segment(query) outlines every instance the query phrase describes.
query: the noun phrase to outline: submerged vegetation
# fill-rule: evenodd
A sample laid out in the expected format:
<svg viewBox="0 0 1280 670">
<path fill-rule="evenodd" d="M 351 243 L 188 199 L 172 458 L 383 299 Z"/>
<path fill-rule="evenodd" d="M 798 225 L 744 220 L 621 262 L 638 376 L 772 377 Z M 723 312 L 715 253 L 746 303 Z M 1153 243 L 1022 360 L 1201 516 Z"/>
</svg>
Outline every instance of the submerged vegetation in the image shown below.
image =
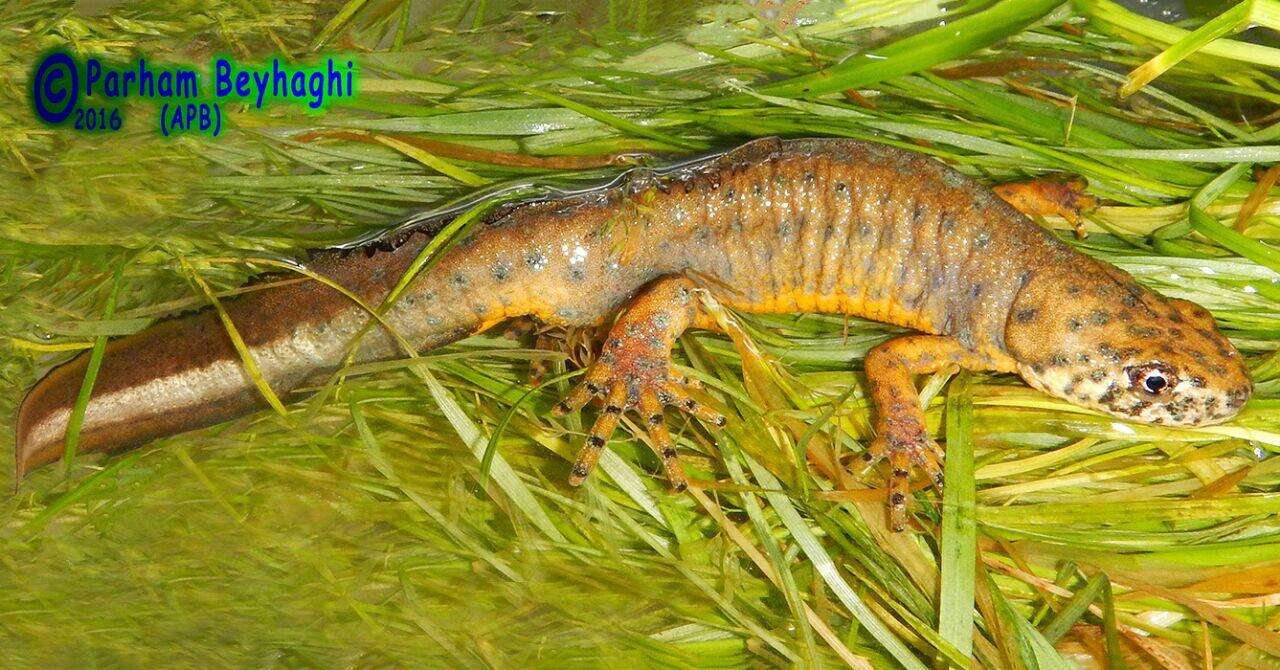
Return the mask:
<svg viewBox="0 0 1280 670">
<path fill-rule="evenodd" d="M 590 350 L 584 332 L 509 337 L 497 331 L 412 359 L 348 368 L 330 383 L 273 410 L 110 458 L 85 457 L 39 470 L 1 503 L 0 641 L 6 667 L 344 667 L 785 666 L 1058 668 L 1071 666 L 1256 668 L 1280 660 L 1280 200 L 1273 163 L 1280 159 L 1280 53 L 1267 34 L 1232 36 L 1247 23 L 1276 24 L 1271 0 L 1254 0 L 1173 25 L 1142 18 L 1110 0 L 884 0 L 736 3 L 351 0 L 310 4 L 133 0 L 122 3 L 13 2 L 0 6 L 0 333 L 0 435 L 12 445 L 11 419 L 23 391 L 53 362 L 169 313 L 199 307 L 306 250 L 368 235 L 412 213 L 500 185 L 573 186 L 608 179 L 623 164 L 716 149 L 762 135 L 858 137 L 924 151 L 990 183 L 1055 172 L 1082 176 L 1105 205 L 1087 217 L 1082 240 L 1065 220 L 1043 221 L 1084 251 L 1115 263 L 1158 291 L 1204 304 L 1248 359 L 1258 388 L 1243 414 L 1227 425 L 1179 430 L 1123 423 L 1036 393 L 1011 376 L 970 374 L 922 379 L 931 424 L 947 447 L 947 492 L 919 489 L 909 533 L 886 532 L 879 473 L 858 472 L 869 429 L 861 357 L 896 329 L 854 318 L 720 314 L 735 335 L 686 334 L 677 358 L 730 423 L 716 434 L 694 421 L 673 426 L 696 488 L 684 496 L 667 493 L 654 458 L 627 422 L 582 490 L 564 484 L 583 423 L 548 412 Z M 228 128 L 220 139 L 158 138 L 148 102 L 130 104 L 121 133 L 84 135 L 38 125 L 26 105 L 32 55 L 61 44 L 83 53 L 199 64 L 226 53 L 243 62 L 353 54 L 359 65 L 358 96 L 314 115 L 295 106 L 227 107 Z"/>
</svg>

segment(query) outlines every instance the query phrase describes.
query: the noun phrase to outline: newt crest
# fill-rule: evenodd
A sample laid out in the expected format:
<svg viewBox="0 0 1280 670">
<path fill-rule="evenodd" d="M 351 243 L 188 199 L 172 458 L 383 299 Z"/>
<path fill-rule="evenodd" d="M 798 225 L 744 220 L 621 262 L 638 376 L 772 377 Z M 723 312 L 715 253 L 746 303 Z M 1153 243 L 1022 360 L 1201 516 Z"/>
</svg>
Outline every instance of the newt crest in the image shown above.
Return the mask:
<svg viewBox="0 0 1280 670">
<path fill-rule="evenodd" d="M 1137 284 L 1129 275 L 1113 267 L 1093 263 L 1084 271 L 1065 276 L 1060 272 L 1031 279 L 1012 306 L 1006 331 L 1006 342 L 1018 365 L 1021 376 L 1030 384 L 1051 395 L 1126 419 L 1169 426 L 1194 426 L 1222 422 L 1237 414 L 1252 393 L 1252 385 L 1240 353 L 1218 330 L 1209 311 L 1189 301 L 1162 297 Z"/>
</svg>

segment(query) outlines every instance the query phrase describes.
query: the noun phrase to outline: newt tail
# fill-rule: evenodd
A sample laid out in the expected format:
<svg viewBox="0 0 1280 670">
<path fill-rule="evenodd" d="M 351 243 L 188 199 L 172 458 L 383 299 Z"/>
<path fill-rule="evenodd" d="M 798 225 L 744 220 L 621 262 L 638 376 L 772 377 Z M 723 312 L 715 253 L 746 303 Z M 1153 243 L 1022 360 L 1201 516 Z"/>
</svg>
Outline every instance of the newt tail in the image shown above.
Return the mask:
<svg viewBox="0 0 1280 670">
<path fill-rule="evenodd" d="M 598 359 L 560 409 L 573 412 L 598 396 L 605 405 L 571 473 L 574 484 L 587 477 L 623 411 L 639 411 L 674 487 L 686 484 L 664 420 L 663 407 L 673 405 L 717 426 L 726 419 L 695 401 L 669 367 L 671 346 L 684 329 L 708 325 L 691 291 L 704 288 L 730 308 L 754 313 L 817 312 L 855 315 L 920 331 L 885 342 L 868 353 L 865 366 L 877 418 L 867 457 L 890 463 L 891 524 L 903 528 L 910 472 L 917 467 L 941 484 L 940 450 L 926 431 L 912 375 L 958 367 L 1017 373 L 1034 387 L 1073 403 L 1132 420 L 1170 425 L 1195 425 L 1228 420 L 1240 410 L 1253 389 L 1240 356 L 1202 307 L 1153 293 L 1113 266 L 1082 255 L 1053 237 L 987 188 L 923 154 L 841 139 L 765 140 L 663 171 L 639 170 L 599 190 L 517 206 L 493 215 L 412 283 L 384 318 L 405 341 L 420 351 L 442 346 L 510 318 L 531 316 L 551 325 L 613 324 Z M 108 344 L 80 433 L 80 451 L 111 451 L 226 420 L 263 405 L 215 312 L 163 321 Z M 225 308 L 269 385 L 280 395 L 337 368 L 370 317 L 361 307 L 323 283 L 307 280 L 252 292 L 225 302 Z M 48 373 L 23 400 L 17 423 L 17 476 L 57 458 L 89 357 L 82 355 Z M 380 304 L 430 238 L 423 232 L 408 235 L 387 250 L 321 253 L 310 267 L 371 304 Z M 374 327 L 358 342 L 356 361 L 387 359 L 404 353 L 382 327 Z"/>
</svg>

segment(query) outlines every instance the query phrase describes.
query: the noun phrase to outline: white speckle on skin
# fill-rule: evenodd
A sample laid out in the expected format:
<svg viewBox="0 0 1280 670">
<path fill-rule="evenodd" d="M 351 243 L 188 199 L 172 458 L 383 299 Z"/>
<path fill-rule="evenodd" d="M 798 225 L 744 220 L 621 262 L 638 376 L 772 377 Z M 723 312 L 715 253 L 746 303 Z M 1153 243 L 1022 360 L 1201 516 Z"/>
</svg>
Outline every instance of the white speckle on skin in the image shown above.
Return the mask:
<svg viewBox="0 0 1280 670">
<path fill-rule="evenodd" d="M 1136 431 L 1130 426 L 1126 424 L 1118 422 L 1113 422 L 1111 427 L 1116 432 L 1127 435 L 1135 435 Z"/>
<path fill-rule="evenodd" d="M 588 253 L 587 249 L 582 244 L 577 244 L 571 247 L 567 244 L 562 246 L 562 250 L 568 257 L 569 264 L 580 264 L 585 261 Z"/>
</svg>

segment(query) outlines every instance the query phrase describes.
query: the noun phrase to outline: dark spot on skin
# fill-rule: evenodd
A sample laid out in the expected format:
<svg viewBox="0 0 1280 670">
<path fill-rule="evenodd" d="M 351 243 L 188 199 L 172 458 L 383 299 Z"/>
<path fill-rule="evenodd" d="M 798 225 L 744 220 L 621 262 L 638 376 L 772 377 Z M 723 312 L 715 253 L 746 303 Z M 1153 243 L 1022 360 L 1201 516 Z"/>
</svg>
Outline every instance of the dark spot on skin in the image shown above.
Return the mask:
<svg viewBox="0 0 1280 670">
<path fill-rule="evenodd" d="M 1107 325 L 1111 320 L 1111 315 L 1107 311 L 1100 309 L 1094 309 L 1089 316 L 1089 321 L 1095 325 Z"/>
<path fill-rule="evenodd" d="M 1060 353 L 1056 353 L 1051 356 L 1050 361 L 1050 365 L 1058 367 L 1069 365 L 1069 359 L 1064 355 Z"/>
<path fill-rule="evenodd" d="M 605 439 L 597 435 L 593 435 L 588 438 L 587 443 L 588 446 L 594 448 L 602 448 L 605 444 Z"/>
<path fill-rule="evenodd" d="M 1029 307 L 1020 309 L 1015 312 L 1015 320 L 1020 323 L 1025 324 L 1029 323 L 1035 319 L 1038 313 L 1038 309 L 1034 307 Z"/>
<path fill-rule="evenodd" d="M 1120 353 L 1108 344 L 1101 344 L 1098 348 L 1098 353 L 1108 360 L 1117 363 L 1121 361 Z"/>
<path fill-rule="evenodd" d="M 1108 388 L 1106 392 L 1099 397 L 1098 402 L 1104 404 L 1109 404 L 1114 400 L 1118 393 L 1118 385 L 1113 382 Z"/>
<path fill-rule="evenodd" d="M 1098 369 L 1093 371 L 1090 375 L 1090 379 L 1095 382 L 1101 382 L 1107 377 L 1107 373 L 1104 369 Z"/>
<path fill-rule="evenodd" d="M 974 246 L 978 249 L 982 249 L 989 245 L 990 239 L 989 235 L 985 230 L 977 235 L 974 241 Z"/>
<path fill-rule="evenodd" d="M 682 493 L 687 490 L 688 486 L 686 482 L 677 482 L 673 488 L 676 493 Z"/>
<path fill-rule="evenodd" d="M 1078 319 L 1074 318 L 1070 318 L 1067 322 L 1067 329 L 1071 332 L 1078 332 L 1083 326 L 1082 322 Z"/>
<path fill-rule="evenodd" d="M 1031 366 L 1033 371 L 1037 374 L 1043 374 L 1045 368 L 1043 364 L 1039 363 L 1035 363 Z"/>
<path fill-rule="evenodd" d="M 604 410 L 606 413 L 613 414 L 621 414 L 622 408 L 616 405 L 610 404 L 605 407 Z"/>
<path fill-rule="evenodd" d="M 658 426 L 662 424 L 664 419 L 662 414 L 653 414 L 648 417 L 648 423 L 652 426 Z"/>
<path fill-rule="evenodd" d="M 1131 325 L 1126 329 L 1130 334 L 1136 337 L 1150 338 L 1160 334 L 1157 329 L 1146 326 L 1135 325 Z"/>
<path fill-rule="evenodd" d="M 866 237 L 870 235 L 872 231 L 872 229 L 870 225 L 864 222 L 860 224 L 858 230 L 860 237 Z"/>
<path fill-rule="evenodd" d="M 971 297 L 975 299 L 980 297 L 984 291 L 984 285 L 981 283 L 975 283 L 971 288 L 970 293 Z"/>
<path fill-rule="evenodd" d="M 583 268 L 577 267 L 570 267 L 568 274 L 570 281 L 577 283 L 582 282 L 585 278 L 585 272 Z"/>
<path fill-rule="evenodd" d="M 727 420 L 724 416 L 719 416 L 714 419 L 714 424 L 719 427 L 723 427 L 727 424 Z"/>
<path fill-rule="evenodd" d="M 892 477 L 904 479 L 909 477 L 909 472 L 904 469 L 894 469 L 892 472 Z"/>
<path fill-rule="evenodd" d="M 1084 364 L 1089 364 L 1092 360 L 1088 353 L 1081 353 L 1077 355 L 1077 361 Z"/>
<path fill-rule="evenodd" d="M 499 262 L 493 265 L 491 269 L 491 274 L 495 281 L 502 282 L 509 278 L 511 269 L 507 264 Z"/>
<path fill-rule="evenodd" d="M 531 269 L 535 271 L 539 271 L 546 267 L 548 261 L 541 251 L 530 251 L 525 254 L 524 259 L 525 264 Z"/>
<path fill-rule="evenodd" d="M 848 189 L 848 185 L 843 182 L 836 182 L 834 186 L 835 191 L 839 193 L 843 193 Z"/>
<path fill-rule="evenodd" d="M 468 285 L 468 280 L 466 276 L 461 273 L 457 273 L 450 278 L 450 283 L 459 288 L 462 288 Z"/>
<path fill-rule="evenodd" d="M 592 395 L 599 395 L 603 392 L 603 388 L 596 384 L 591 382 L 587 382 L 584 386 Z"/>
<path fill-rule="evenodd" d="M 589 473 L 585 467 L 581 465 L 575 465 L 572 469 L 572 473 L 575 477 L 580 479 L 587 477 Z"/>
<path fill-rule="evenodd" d="M 894 492 L 890 497 L 890 503 L 894 506 L 899 506 L 904 504 L 905 500 L 905 496 L 900 492 Z"/>
<path fill-rule="evenodd" d="M 675 458 L 677 455 L 677 451 L 673 448 L 667 448 L 662 451 L 662 457 L 669 460 Z"/>
<path fill-rule="evenodd" d="M 1081 286 L 1075 285 L 1068 285 L 1066 292 L 1070 295 L 1075 295 L 1079 294 L 1082 290 Z"/>
</svg>

